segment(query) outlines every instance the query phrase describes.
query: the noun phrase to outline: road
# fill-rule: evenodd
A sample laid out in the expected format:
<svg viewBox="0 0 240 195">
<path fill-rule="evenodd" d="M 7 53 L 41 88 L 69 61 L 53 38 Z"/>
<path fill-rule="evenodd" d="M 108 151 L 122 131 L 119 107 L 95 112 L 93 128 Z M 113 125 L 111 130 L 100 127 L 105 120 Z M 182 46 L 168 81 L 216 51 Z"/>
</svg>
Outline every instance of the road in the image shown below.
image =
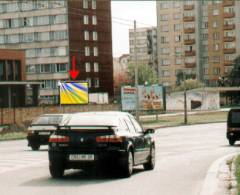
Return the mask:
<svg viewBox="0 0 240 195">
<path fill-rule="evenodd" d="M 128 194 L 135 195 L 198 195 L 200 191 L 208 169 L 213 162 L 224 155 L 240 151 L 240 144 L 234 147 L 230 147 L 225 137 L 225 124 L 212 124 L 160 129 L 155 134 L 157 146 L 157 163 L 154 171 L 143 171 L 142 167 L 137 167 L 132 177 L 127 179 L 122 179 L 106 176 L 95 176 L 87 175 L 79 171 L 69 171 L 64 178 L 60 180 L 52 179 L 49 174 L 48 168 L 47 147 L 43 147 L 40 151 L 34 152 L 29 149 L 25 140 L 21 141 L 1 142 L 0 147 L 0 195 L 26 195 L 30 194 L 39 195 L 61 195 L 72 194 L 93 195 L 97 194 L 106 195 L 124 195 Z"/>
</svg>

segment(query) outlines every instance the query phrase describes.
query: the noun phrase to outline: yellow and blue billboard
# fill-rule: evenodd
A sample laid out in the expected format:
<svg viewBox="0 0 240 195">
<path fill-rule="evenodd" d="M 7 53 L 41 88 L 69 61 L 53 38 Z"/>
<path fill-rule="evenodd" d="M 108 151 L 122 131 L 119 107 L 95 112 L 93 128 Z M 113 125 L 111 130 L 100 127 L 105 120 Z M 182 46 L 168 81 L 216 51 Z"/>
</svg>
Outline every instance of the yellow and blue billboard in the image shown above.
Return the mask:
<svg viewBox="0 0 240 195">
<path fill-rule="evenodd" d="M 60 104 L 64 105 L 65 104 L 71 105 L 72 104 L 88 104 L 89 100 L 88 87 L 88 83 L 82 82 L 68 82 L 64 83 L 60 83 Z"/>
</svg>

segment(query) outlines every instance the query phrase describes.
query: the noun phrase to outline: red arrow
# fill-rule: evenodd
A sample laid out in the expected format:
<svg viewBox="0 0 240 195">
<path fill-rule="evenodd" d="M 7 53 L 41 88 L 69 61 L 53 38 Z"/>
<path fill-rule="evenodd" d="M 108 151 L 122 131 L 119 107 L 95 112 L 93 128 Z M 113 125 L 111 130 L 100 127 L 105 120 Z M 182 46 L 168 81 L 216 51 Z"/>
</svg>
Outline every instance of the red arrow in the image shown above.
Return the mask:
<svg viewBox="0 0 240 195">
<path fill-rule="evenodd" d="M 69 72 L 69 73 L 73 80 L 75 80 L 78 75 L 79 75 L 79 71 L 77 70 L 76 69 L 76 56 L 72 56 L 72 68 Z"/>
</svg>

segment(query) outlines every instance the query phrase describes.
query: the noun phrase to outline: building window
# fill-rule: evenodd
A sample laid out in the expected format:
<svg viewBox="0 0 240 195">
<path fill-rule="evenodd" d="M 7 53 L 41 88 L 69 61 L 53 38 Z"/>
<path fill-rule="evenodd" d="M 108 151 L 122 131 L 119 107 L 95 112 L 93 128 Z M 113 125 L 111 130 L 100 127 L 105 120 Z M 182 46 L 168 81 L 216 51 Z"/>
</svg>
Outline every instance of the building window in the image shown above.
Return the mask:
<svg viewBox="0 0 240 195">
<path fill-rule="evenodd" d="M 94 30 L 92 36 L 93 34 L 93 40 L 96 41 L 98 40 L 98 33 L 95 31 Z"/>
<path fill-rule="evenodd" d="M 93 15 L 92 18 L 92 23 L 93 25 L 97 25 L 97 19 L 96 15 Z"/>
<path fill-rule="evenodd" d="M 22 1 L 21 6 L 22 11 L 28 11 L 33 9 L 33 1 Z"/>
<path fill-rule="evenodd" d="M 175 20 L 177 20 L 181 18 L 181 13 L 175 13 L 177 14 L 173 14 L 175 15 L 173 16 Z"/>
<path fill-rule="evenodd" d="M 57 16 L 52 16 L 53 18 L 53 24 L 61 24 L 66 23 L 66 15 L 55 15 Z"/>
<path fill-rule="evenodd" d="M 99 72 L 99 64 L 96 62 L 94 62 L 94 72 Z"/>
<path fill-rule="evenodd" d="M 213 9 L 213 15 L 215 16 L 219 15 L 219 9 Z"/>
<path fill-rule="evenodd" d="M 36 1 L 36 8 L 39 9 L 47 9 L 49 5 L 47 4 L 50 2 L 46 1 Z"/>
<path fill-rule="evenodd" d="M 85 65 L 85 71 L 87 72 L 91 72 L 91 67 L 89 62 L 86 62 Z"/>
<path fill-rule="evenodd" d="M 218 26 L 218 21 L 214 21 L 213 24 L 213 28 L 217 28 Z"/>
<path fill-rule="evenodd" d="M 95 47 L 93 48 L 94 56 L 98 56 L 98 47 Z"/>
<path fill-rule="evenodd" d="M 84 9 L 88 9 L 88 0 L 83 0 L 83 7 Z"/>
<path fill-rule="evenodd" d="M 22 38 L 23 36 L 23 40 L 21 41 L 26 42 L 28 43 L 29 42 L 33 42 L 34 40 L 34 33 L 27 33 L 23 34 Z"/>
<path fill-rule="evenodd" d="M 160 48 L 161 54 L 169 54 L 170 52 L 170 48 L 168 47 L 163 47 L 165 48 Z"/>
<path fill-rule="evenodd" d="M 52 38 L 55 40 L 63 40 L 67 39 L 67 32 L 65 31 L 54 31 L 53 34 L 54 37 Z"/>
<path fill-rule="evenodd" d="M 163 70 L 162 72 L 162 76 L 165 77 L 169 77 L 170 76 L 170 72 L 167 70 Z"/>
<path fill-rule="evenodd" d="M 5 36 L 4 35 L 0 35 L 0 44 L 4 44 L 5 42 Z"/>
<path fill-rule="evenodd" d="M 56 72 L 67 72 L 67 64 L 56 64 Z"/>
<path fill-rule="evenodd" d="M 49 41 L 50 39 L 50 32 L 39 32 L 35 34 L 36 38 L 36 41 Z"/>
<path fill-rule="evenodd" d="M 88 83 L 88 87 L 91 88 L 91 78 L 86 78 L 86 82 Z"/>
<path fill-rule="evenodd" d="M 161 43 L 168 43 L 169 42 L 169 38 L 164 36 L 162 36 L 161 39 Z"/>
<path fill-rule="evenodd" d="M 51 64 L 41 64 L 40 68 L 40 72 L 43 73 L 51 73 Z"/>
<path fill-rule="evenodd" d="M 100 87 L 99 78 L 94 78 L 94 86 L 95 88 L 99 88 Z"/>
<path fill-rule="evenodd" d="M 182 61 L 182 59 L 180 58 L 176 58 L 176 63 L 175 61 L 176 65 L 181 65 Z"/>
<path fill-rule="evenodd" d="M 28 58 L 32 58 L 36 56 L 36 52 L 35 49 L 27 49 L 26 52 L 26 57 Z"/>
<path fill-rule="evenodd" d="M 36 73 L 36 70 L 35 65 L 28 65 L 27 68 L 27 73 L 31 74 Z"/>
<path fill-rule="evenodd" d="M 97 0 L 92 0 L 92 9 L 96 9 L 97 5 Z"/>
<path fill-rule="evenodd" d="M 219 40 L 220 38 L 220 34 L 218 32 L 214 32 L 216 33 L 213 33 L 213 40 Z"/>
<path fill-rule="evenodd" d="M 213 74 L 216 75 L 220 75 L 220 68 L 213 68 Z"/>
<path fill-rule="evenodd" d="M 8 3 L 10 4 L 6 4 L 6 11 L 9 12 L 17 12 L 18 10 L 18 3 Z"/>
<path fill-rule="evenodd" d="M 174 24 L 174 31 L 180 31 L 181 29 L 181 24 Z"/>
<path fill-rule="evenodd" d="M 170 60 L 168 59 L 162 59 L 161 61 L 161 65 L 170 65 Z"/>
<path fill-rule="evenodd" d="M 87 45 L 85 48 L 85 56 L 90 56 L 90 49 Z"/>
<path fill-rule="evenodd" d="M 220 56 L 213 56 L 212 61 L 214 63 L 220 63 Z"/>
<path fill-rule="evenodd" d="M 175 38 L 175 42 L 180 42 L 181 40 L 181 35 L 176 35 Z"/>
<path fill-rule="evenodd" d="M 36 18 L 36 24 L 39 25 L 49 25 L 50 23 L 49 16 L 39 16 L 37 17 Z"/>
<path fill-rule="evenodd" d="M 169 26 L 167 25 L 163 25 L 159 28 L 161 28 L 161 32 L 168 32 L 169 30 Z"/>
<path fill-rule="evenodd" d="M 13 35 L 8 35 L 7 38 L 8 41 L 6 42 L 11 43 L 19 43 L 19 35 L 17 34 Z"/>
<path fill-rule="evenodd" d="M 219 51 L 219 44 L 214 44 L 214 51 Z"/>
<path fill-rule="evenodd" d="M 29 18 L 25 17 L 23 18 L 22 19 L 22 26 L 26 27 L 33 26 L 33 17 L 27 17 Z"/>
<path fill-rule="evenodd" d="M 208 68 L 204 68 L 204 75 L 208 75 Z"/>
<path fill-rule="evenodd" d="M 163 21 L 167 21 L 168 19 L 168 15 L 166 14 L 162 15 L 160 15 L 160 20 Z"/>
<path fill-rule="evenodd" d="M 89 40 L 89 31 L 84 31 L 84 40 Z"/>
<path fill-rule="evenodd" d="M 52 7 L 55 8 L 64 7 L 65 5 L 65 0 L 59 0 L 61 1 L 57 0 L 53 0 L 55 1 L 47 1 L 51 3 L 52 3 Z"/>
<path fill-rule="evenodd" d="M 83 18 L 85 26 L 86 25 L 90 24 L 89 23 L 89 16 L 88 15 L 84 15 Z"/>
</svg>

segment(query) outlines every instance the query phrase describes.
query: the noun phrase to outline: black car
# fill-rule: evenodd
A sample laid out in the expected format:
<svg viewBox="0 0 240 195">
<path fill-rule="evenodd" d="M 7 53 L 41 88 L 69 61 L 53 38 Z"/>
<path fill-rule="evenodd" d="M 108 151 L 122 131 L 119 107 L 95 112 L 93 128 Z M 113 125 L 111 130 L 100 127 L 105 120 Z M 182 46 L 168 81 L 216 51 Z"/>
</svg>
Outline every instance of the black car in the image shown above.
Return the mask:
<svg viewBox="0 0 240 195">
<path fill-rule="evenodd" d="M 95 166 L 93 167 L 109 164 L 121 170 L 121 174 L 125 177 L 131 176 L 133 170 L 133 166 L 139 165 L 143 165 L 146 170 L 150 170 L 154 169 L 155 163 L 155 142 L 151 135 L 154 131 L 152 128 L 145 131 L 142 128 L 134 118 L 133 116 L 127 113 L 119 112 L 87 112 L 83 113 L 73 114 L 69 122 L 59 127 L 57 131 L 49 137 L 49 164 L 50 174 L 55 178 L 59 178 L 63 176 L 66 169 L 83 169 Z"/>
<path fill-rule="evenodd" d="M 231 109 L 228 114 L 227 127 L 227 139 L 229 140 L 229 144 L 231 145 L 234 145 L 237 140 L 240 140 L 240 109 Z"/>
<path fill-rule="evenodd" d="M 45 114 L 35 119 L 28 129 L 28 136 L 27 134 L 28 146 L 29 146 L 33 149 L 31 150 L 39 150 L 40 146 L 43 145 L 48 145 L 49 138 L 52 133 L 56 130 L 59 123 L 62 123 L 68 119 L 69 119 L 70 115 L 71 114 Z"/>
</svg>

